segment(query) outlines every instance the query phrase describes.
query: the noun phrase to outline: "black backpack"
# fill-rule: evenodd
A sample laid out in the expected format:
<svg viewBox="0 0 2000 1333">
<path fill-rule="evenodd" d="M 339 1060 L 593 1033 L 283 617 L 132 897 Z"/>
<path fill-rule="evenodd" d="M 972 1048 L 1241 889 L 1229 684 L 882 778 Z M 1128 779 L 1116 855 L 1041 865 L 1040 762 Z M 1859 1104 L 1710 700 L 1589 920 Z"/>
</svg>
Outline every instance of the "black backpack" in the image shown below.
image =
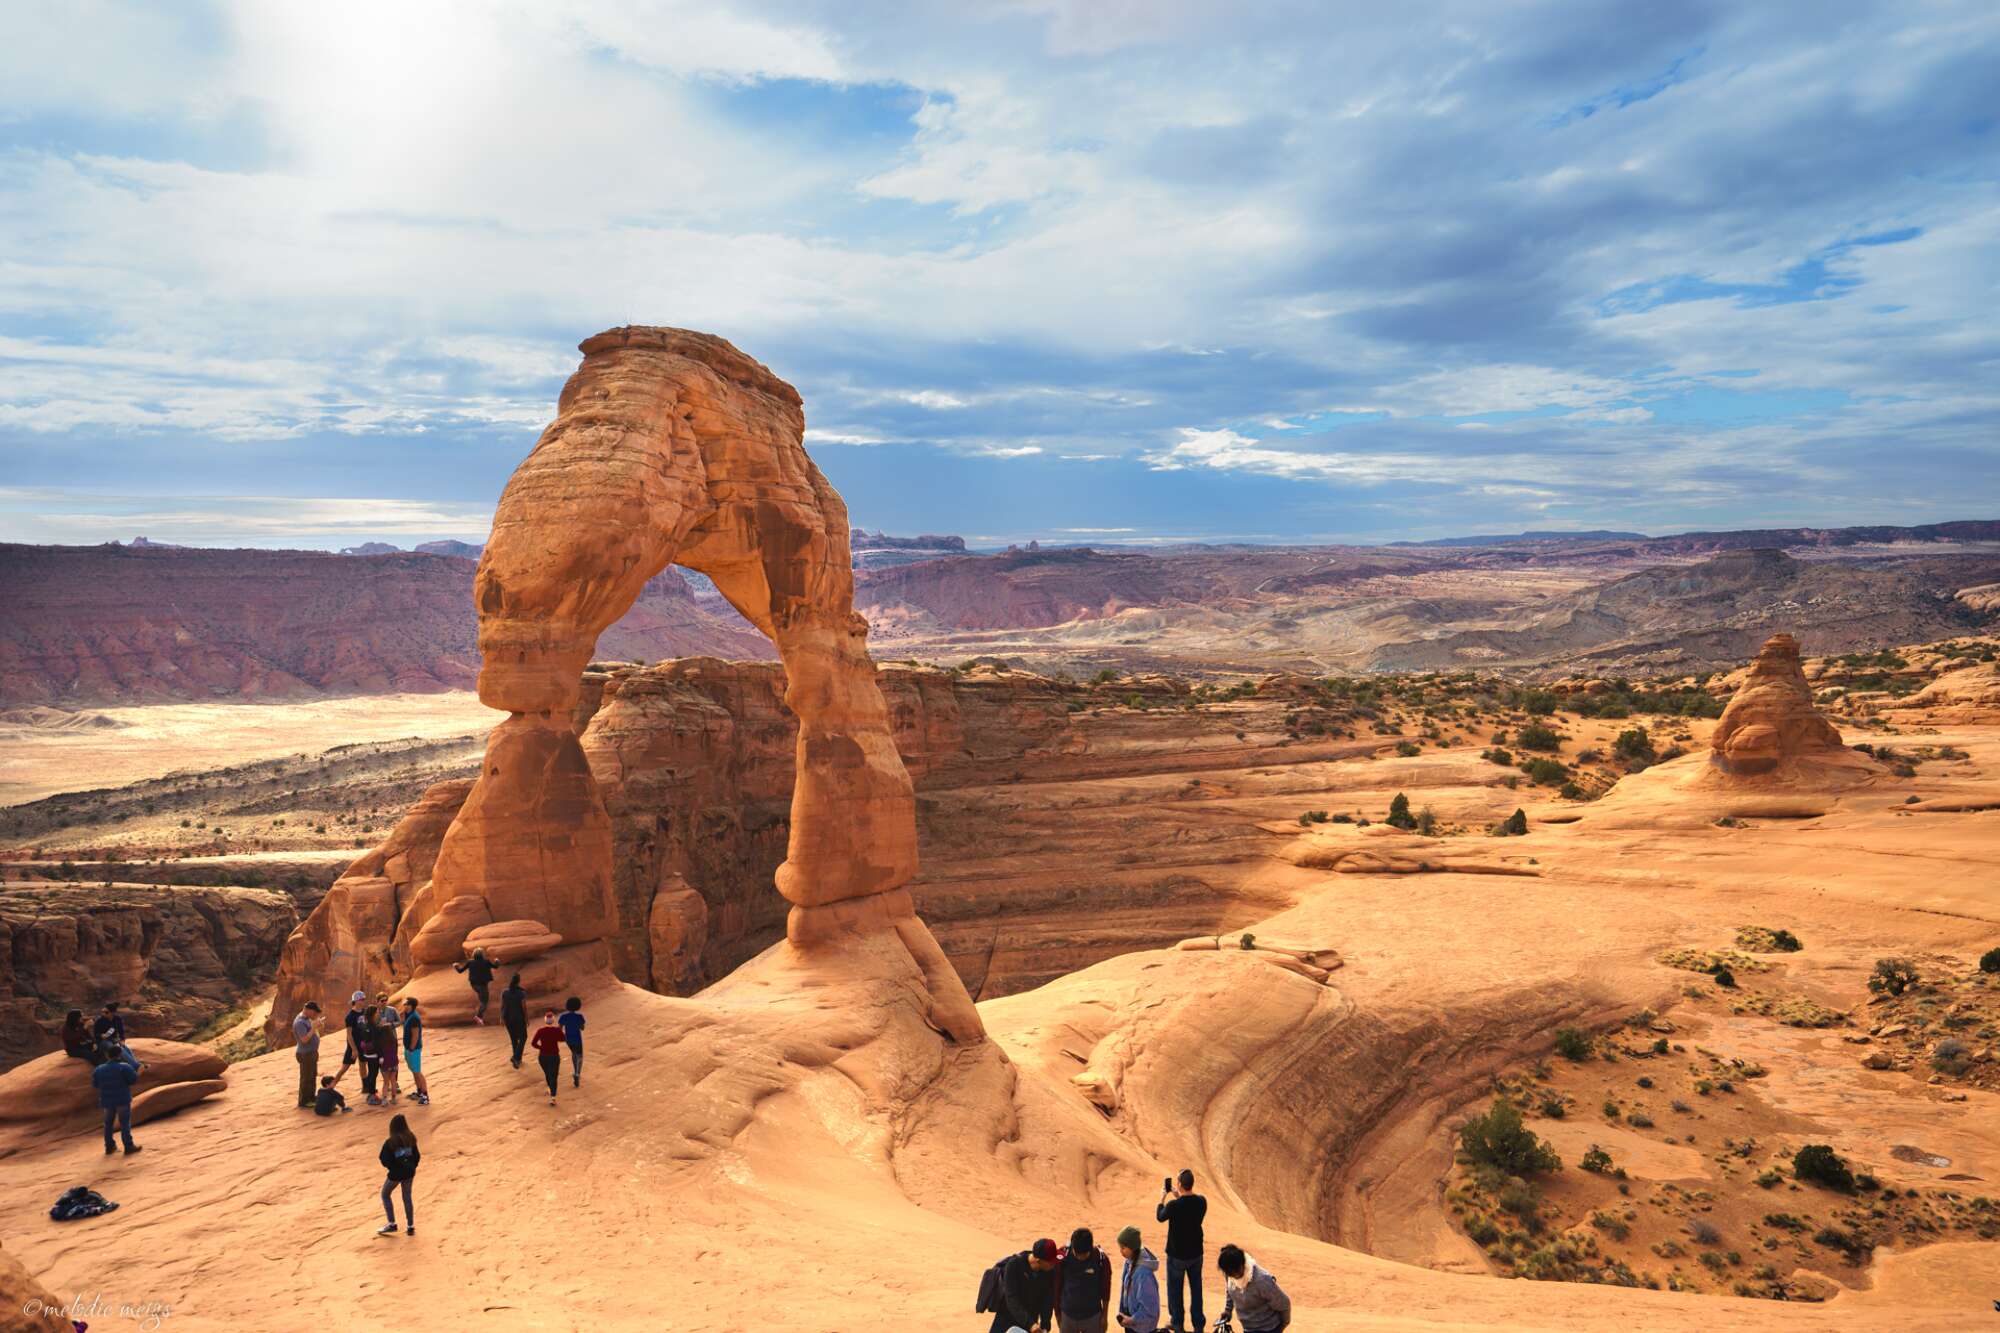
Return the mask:
<svg viewBox="0 0 2000 1333">
<path fill-rule="evenodd" d="M 1015 1256 L 1011 1254 L 990 1266 L 982 1275 L 975 1306 L 975 1313 L 991 1313 L 1001 1311 L 1003 1304 L 1003 1270 L 1006 1263 Z"/>
</svg>

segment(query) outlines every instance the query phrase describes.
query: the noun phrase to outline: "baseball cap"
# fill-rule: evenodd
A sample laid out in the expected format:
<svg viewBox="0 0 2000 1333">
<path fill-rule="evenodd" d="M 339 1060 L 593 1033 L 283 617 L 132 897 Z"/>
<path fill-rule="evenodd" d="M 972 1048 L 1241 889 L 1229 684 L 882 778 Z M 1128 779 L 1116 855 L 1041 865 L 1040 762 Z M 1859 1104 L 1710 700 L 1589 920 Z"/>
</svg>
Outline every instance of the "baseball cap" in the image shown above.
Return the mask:
<svg viewBox="0 0 2000 1333">
<path fill-rule="evenodd" d="M 357 990 L 350 997 L 350 1002 L 362 1002 L 367 999 L 367 995 L 365 991 Z"/>
<path fill-rule="evenodd" d="M 1053 1239 L 1043 1238 L 1037 1240 L 1031 1249 L 1033 1256 L 1044 1261 L 1053 1262 L 1058 1258 L 1058 1249 Z"/>
</svg>

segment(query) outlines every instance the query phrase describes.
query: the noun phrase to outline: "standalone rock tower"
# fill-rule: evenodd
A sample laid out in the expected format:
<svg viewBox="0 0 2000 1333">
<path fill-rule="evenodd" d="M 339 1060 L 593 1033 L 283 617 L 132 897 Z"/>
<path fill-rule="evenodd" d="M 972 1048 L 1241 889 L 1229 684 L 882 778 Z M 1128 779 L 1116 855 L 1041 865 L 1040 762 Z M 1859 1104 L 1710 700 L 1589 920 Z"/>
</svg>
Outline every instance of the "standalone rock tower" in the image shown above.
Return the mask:
<svg viewBox="0 0 2000 1333">
<path fill-rule="evenodd" d="M 490 736 L 482 772 L 442 841 L 429 899 L 435 911 L 469 923 L 538 922 L 562 939 L 547 963 L 579 978 L 608 969 L 607 939 L 615 929 L 611 825 L 572 723 L 582 675 L 600 633 L 625 613 L 648 580 L 673 563 L 701 572 L 776 645 L 789 677 L 785 701 L 800 721 L 787 858 L 775 878 L 790 907 L 787 936 L 797 949 L 838 948 L 858 935 L 892 933 L 924 974 L 934 1024 L 962 1041 L 983 1035 L 976 1009 L 903 888 L 917 868 L 913 793 L 865 645 L 867 623 L 855 612 L 845 504 L 804 451 L 802 400 L 793 388 L 720 337 L 685 330 L 634 326 L 607 331 L 581 343 L 585 361 L 562 390 L 558 415 L 505 487 L 475 579 L 483 702 L 510 715 Z M 417 990 L 440 993 L 421 982 L 449 965 L 416 959 Z M 448 942 L 426 932 L 427 955 Z"/>
<path fill-rule="evenodd" d="M 1798 642 L 1789 634 L 1779 633 L 1766 641 L 1750 666 L 1747 677 L 1725 709 L 1713 733 L 1711 764 L 1730 776 L 1760 776 L 1803 761 L 1849 758 L 1837 729 L 1818 712 L 1802 670 Z"/>
</svg>

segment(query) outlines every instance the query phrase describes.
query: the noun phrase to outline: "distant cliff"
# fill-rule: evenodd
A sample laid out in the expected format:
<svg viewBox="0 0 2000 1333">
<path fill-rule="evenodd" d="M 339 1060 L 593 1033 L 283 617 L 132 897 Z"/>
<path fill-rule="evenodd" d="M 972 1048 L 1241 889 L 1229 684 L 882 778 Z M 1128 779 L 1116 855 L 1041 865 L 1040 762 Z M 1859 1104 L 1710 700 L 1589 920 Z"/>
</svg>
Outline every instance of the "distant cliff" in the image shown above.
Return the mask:
<svg viewBox="0 0 2000 1333">
<path fill-rule="evenodd" d="M 921 551 L 962 553 L 967 550 L 963 537 L 954 535 L 921 534 L 913 537 L 899 537 L 857 529 L 850 533 L 850 547 L 854 550 Z"/>
</svg>

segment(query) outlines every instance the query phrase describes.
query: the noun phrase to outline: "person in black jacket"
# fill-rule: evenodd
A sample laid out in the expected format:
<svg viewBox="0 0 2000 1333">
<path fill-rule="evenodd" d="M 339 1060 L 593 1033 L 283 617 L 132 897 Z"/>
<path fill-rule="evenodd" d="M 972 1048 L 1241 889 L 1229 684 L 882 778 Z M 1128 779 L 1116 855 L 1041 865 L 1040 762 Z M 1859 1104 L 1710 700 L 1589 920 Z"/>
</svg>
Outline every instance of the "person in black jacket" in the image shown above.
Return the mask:
<svg viewBox="0 0 2000 1333">
<path fill-rule="evenodd" d="M 406 1234 L 414 1236 L 414 1214 L 412 1196 L 412 1182 L 421 1159 L 417 1140 L 404 1115 L 398 1114 L 392 1118 L 388 1135 L 377 1157 L 387 1173 L 380 1195 L 387 1218 L 387 1224 L 378 1230 L 378 1235 L 389 1236 L 397 1232 L 392 1191 L 400 1184 L 407 1225 Z"/>
<path fill-rule="evenodd" d="M 1094 1244 L 1094 1236 L 1088 1228 L 1077 1228 L 1073 1233 L 1068 1250 L 1061 1255 L 1056 1274 L 1058 1333 L 1106 1333 L 1112 1286 L 1112 1266 L 1108 1256 Z"/>
<path fill-rule="evenodd" d="M 524 1049 L 528 1040 L 527 994 L 521 983 L 521 974 L 517 972 L 512 975 L 508 986 L 501 994 L 502 1018 L 512 1046 L 511 1063 L 514 1068 L 521 1069 Z"/>
<path fill-rule="evenodd" d="M 454 970 L 466 973 L 471 987 L 478 999 L 478 1005 L 474 1017 L 475 1024 L 484 1025 L 484 1016 L 489 1003 L 489 987 L 495 971 L 493 963 L 487 959 L 484 948 L 475 948 L 472 959 L 454 965 Z"/>
<path fill-rule="evenodd" d="M 1156 1210 L 1156 1219 L 1169 1225 L 1164 1246 L 1169 1324 L 1173 1333 L 1183 1333 L 1182 1277 L 1188 1288 L 1187 1312 L 1193 1317 L 1188 1327 L 1198 1333 L 1204 1328 L 1201 1264 L 1204 1250 L 1205 1197 L 1194 1192 L 1195 1179 L 1191 1170 L 1183 1169 L 1176 1180 L 1163 1188 L 1162 1199 Z"/>
<path fill-rule="evenodd" d="M 98 1044 L 93 1038 L 85 1022 L 82 1010 L 74 1008 L 68 1011 L 62 1031 L 63 1048 L 67 1056 L 82 1060 L 95 1066 L 98 1061 Z"/>
<path fill-rule="evenodd" d="M 1005 1333 L 1008 1329 L 1017 1327 L 1033 1333 L 1048 1333 L 1054 1326 L 1055 1272 L 1059 1258 L 1058 1248 L 1052 1240 L 1045 1238 L 1036 1241 L 1031 1248 L 1009 1257 L 1001 1265 L 1000 1301 L 988 1333 Z"/>
</svg>

